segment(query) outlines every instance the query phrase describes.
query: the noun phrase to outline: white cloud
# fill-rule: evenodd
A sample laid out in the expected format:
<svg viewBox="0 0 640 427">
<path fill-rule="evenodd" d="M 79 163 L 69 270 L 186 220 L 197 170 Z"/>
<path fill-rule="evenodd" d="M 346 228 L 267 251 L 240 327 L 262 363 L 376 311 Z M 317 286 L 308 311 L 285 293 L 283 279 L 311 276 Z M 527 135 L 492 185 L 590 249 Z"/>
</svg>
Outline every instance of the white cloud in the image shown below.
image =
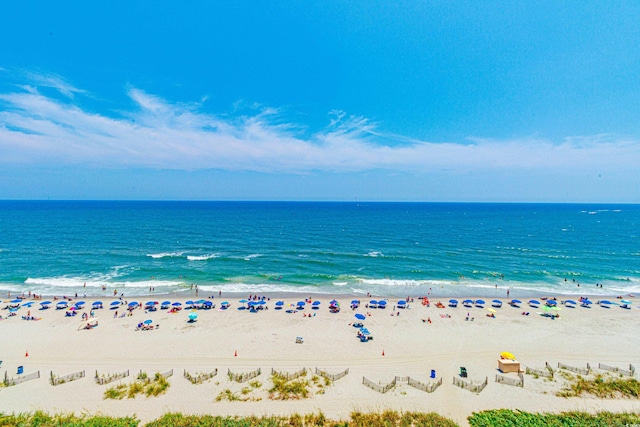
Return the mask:
<svg viewBox="0 0 640 427">
<path fill-rule="evenodd" d="M 302 173 L 316 170 L 349 172 L 375 169 L 464 172 L 471 170 L 588 170 L 601 172 L 614 169 L 634 170 L 640 155 L 639 140 L 615 138 L 605 135 L 570 137 L 558 142 L 537 138 L 498 140 L 475 137 L 461 143 L 434 143 L 383 133 L 379 126 L 363 117 L 351 116 L 339 110 L 329 112 L 327 127 L 306 138 L 301 136 L 304 125 L 286 122 L 277 109 L 262 107 L 256 114 L 225 118 L 201 112 L 201 104 L 174 104 L 136 88 L 128 88 L 128 95 L 137 107 L 134 111 L 126 111 L 115 117 L 93 113 L 80 108 L 73 96 L 87 93 L 65 82 L 58 76 L 32 76 L 30 84 L 21 87 L 22 91 L 0 94 L 0 163 L 8 164 L 87 165 L 112 168 L 142 167 L 183 170 L 216 169 L 287 173 Z M 36 89 L 41 86 L 53 87 L 68 98 L 64 101 L 46 96 Z"/>
</svg>

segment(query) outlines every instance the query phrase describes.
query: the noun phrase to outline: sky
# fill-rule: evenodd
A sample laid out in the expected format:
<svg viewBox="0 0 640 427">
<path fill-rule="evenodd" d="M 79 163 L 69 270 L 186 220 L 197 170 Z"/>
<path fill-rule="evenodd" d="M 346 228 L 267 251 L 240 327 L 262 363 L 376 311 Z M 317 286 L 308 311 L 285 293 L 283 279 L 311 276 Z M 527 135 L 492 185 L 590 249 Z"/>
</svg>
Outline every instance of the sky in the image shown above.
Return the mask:
<svg viewBox="0 0 640 427">
<path fill-rule="evenodd" d="M 485 202 L 640 203 L 640 1 L 316 1 L 184 1 L 34 2 L 2 2 L 0 17 L 0 199 L 424 201 Z"/>
</svg>

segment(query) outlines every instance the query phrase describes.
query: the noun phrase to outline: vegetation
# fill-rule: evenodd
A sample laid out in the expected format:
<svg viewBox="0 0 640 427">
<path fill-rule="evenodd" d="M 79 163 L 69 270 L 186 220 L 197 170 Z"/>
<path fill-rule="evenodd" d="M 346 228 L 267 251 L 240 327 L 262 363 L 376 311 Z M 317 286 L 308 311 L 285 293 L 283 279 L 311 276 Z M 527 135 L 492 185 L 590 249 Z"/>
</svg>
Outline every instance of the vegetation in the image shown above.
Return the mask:
<svg viewBox="0 0 640 427">
<path fill-rule="evenodd" d="M 125 397 L 131 399 L 135 398 L 138 394 L 143 394 L 147 397 L 153 396 L 157 396 L 166 392 L 170 385 L 167 379 L 163 377 L 160 373 L 156 373 L 153 378 L 154 379 L 149 378 L 145 372 L 141 372 L 138 376 L 135 382 L 128 384 L 120 384 L 114 387 L 107 389 L 104 393 L 104 399 L 122 399 Z"/>
<path fill-rule="evenodd" d="M 557 414 L 549 414 L 531 413 L 508 410 L 490 410 L 478 413 L 474 413 L 467 418 L 471 427 L 505 427 L 510 426 L 545 427 L 600 427 L 604 426 L 613 427 L 620 427 L 640 424 L 640 414 L 602 412 L 595 415 L 582 412 L 568 412 Z"/>
<path fill-rule="evenodd" d="M 386 411 L 379 413 L 352 413 L 349 420 L 329 420 L 321 413 L 304 415 L 296 414 L 286 417 L 225 417 L 208 415 L 188 416 L 178 413 L 170 413 L 146 424 L 147 427 L 335 427 L 456 427 L 456 423 L 435 413 L 424 413 Z M 620 427 L 640 424 L 640 413 L 615 413 L 603 412 L 593 415 L 581 412 L 568 412 L 557 414 L 531 413 L 508 410 L 490 410 L 472 414 L 468 419 L 470 427 L 509 427 L 516 426 L 539 427 L 599 427 L 603 426 Z M 61 426 L 78 427 L 142 427 L 139 420 L 132 417 L 112 418 L 112 417 L 65 414 L 50 415 L 42 412 L 37 412 L 29 414 L 0 415 L 0 427 L 57 427 Z"/>
<path fill-rule="evenodd" d="M 133 417 L 125 417 L 117 418 L 101 416 L 78 416 L 71 414 L 65 414 L 51 415 L 38 411 L 31 414 L 4 415 L 0 413 L 0 426 L 5 427 L 36 427 L 58 427 L 62 426 L 69 427 L 135 427 L 139 425 L 139 421 Z"/>
<path fill-rule="evenodd" d="M 561 397 L 578 397 L 587 394 L 602 398 L 618 398 L 623 397 L 636 399 L 640 397 L 640 382 L 634 378 L 624 378 L 598 375 L 593 379 L 586 379 L 580 376 L 570 378 L 570 383 L 556 394 Z"/>
</svg>

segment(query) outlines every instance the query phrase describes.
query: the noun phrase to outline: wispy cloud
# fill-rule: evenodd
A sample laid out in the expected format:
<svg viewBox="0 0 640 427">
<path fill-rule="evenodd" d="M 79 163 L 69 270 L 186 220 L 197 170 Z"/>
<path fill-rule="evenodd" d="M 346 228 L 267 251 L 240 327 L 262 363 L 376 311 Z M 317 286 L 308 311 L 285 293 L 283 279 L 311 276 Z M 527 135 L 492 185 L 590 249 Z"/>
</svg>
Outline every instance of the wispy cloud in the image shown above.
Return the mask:
<svg viewBox="0 0 640 427">
<path fill-rule="evenodd" d="M 326 127 L 304 138 L 303 124 L 289 122 L 276 108 L 261 107 L 252 114 L 220 117 L 202 111 L 202 101 L 188 105 L 173 103 L 134 87 L 127 88 L 127 93 L 136 108 L 116 116 L 86 111 L 81 108 L 76 98 L 88 94 L 58 77 L 32 74 L 28 82 L 18 90 L 0 94 L 0 164 L 88 165 L 113 168 L 141 167 L 184 170 L 213 169 L 300 173 L 317 170 L 350 172 L 377 169 L 414 171 L 529 170 L 534 169 L 555 170 L 559 168 L 602 171 L 617 168 L 632 169 L 640 155 L 640 142 L 635 139 L 616 138 L 606 135 L 572 137 L 556 142 L 534 137 L 505 140 L 471 137 L 461 142 L 429 142 L 385 133 L 376 122 L 338 110 L 329 112 Z M 44 95 L 38 87 L 52 87 L 66 97 L 62 100 Z"/>
</svg>

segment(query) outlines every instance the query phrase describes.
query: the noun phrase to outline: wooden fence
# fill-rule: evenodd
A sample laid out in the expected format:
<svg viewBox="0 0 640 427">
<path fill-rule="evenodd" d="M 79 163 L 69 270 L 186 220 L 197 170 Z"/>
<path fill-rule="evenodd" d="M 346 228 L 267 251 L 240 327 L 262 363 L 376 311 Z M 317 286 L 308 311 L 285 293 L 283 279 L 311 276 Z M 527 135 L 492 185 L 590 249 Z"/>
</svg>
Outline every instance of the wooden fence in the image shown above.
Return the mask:
<svg viewBox="0 0 640 427">
<path fill-rule="evenodd" d="M 173 374 L 173 369 L 170 370 L 164 373 L 160 374 L 162 377 L 166 379 L 167 378 L 171 377 Z"/>
<path fill-rule="evenodd" d="M 385 393 L 395 386 L 399 383 L 405 383 L 413 387 L 430 393 L 436 390 L 442 383 L 442 378 L 432 383 L 425 384 L 418 381 L 407 376 L 403 377 L 396 376 L 391 382 L 385 385 L 377 384 L 367 378 L 363 377 L 363 384 L 372 389 L 381 393 Z"/>
<path fill-rule="evenodd" d="M 457 377 L 453 377 L 453 384 L 464 389 L 469 390 L 473 392 L 480 393 L 488 384 L 488 378 L 487 376 L 483 382 L 479 384 L 475 384 L 472 382 L 467 382 Z"/>
<path fill-rule="evenodd" d="M 623 369 L 616 367 L 599 363 L 598 365 L 598 369 L 605 370 L 612 372 L 619 373 L 626 376 L 633 377 L 635 374 L 635 368 L 634 366 L 630 364 L 628 370 Z"/>
<path fill-rule="evenodd" d="M 591 368 L 588 362 L 587 365 L 586 369 L 574 367 L 558 362 L 558 368 L 566 370 L 577 373 L 582 375 L 586 375 L 590 374 Z"/>
<path fill-rule="evenodd" d="M 102 374 L 100 376 L 96 370 L 95 379 L 95 380 L 97 384 L 104 385 L 123 378 L 127 377 L 130 375 L 129 370 L 126 370 L 126 371 L 118 373 L 110 374 Z"/>
<path fill-rule="evenodd" d="M 51 370 L 50 377 L 51 384 L 55 386 L 69 382 L 85 377 L 85 370 L 70 374 L 63 376 L 55 376 Z"/>
<path fill-rule="evenodd" d="M 320 369 L 316 367 L 315 370 L 315 374 L 323 377 L 328 379 L 332 381 L 335 381 L 345 376 L 349 373 L 349 369 L 348 368 L 344 371 L 340 372 L 336 374 L 330 374 L 325 371 Z"/>
<path fill-rule="evenodd" d="M 306 368 L 302 368 L 302 369 L 298 371 L 293 373 L 289 373 L 278 371 L 272 368 L 271 370 L 271 374 L 285 379 L 287 381 L 306 375 L 307 371 Z"/>
<path fill-rule="evenodd" d="M 260 375 L 261 374 L 261 370 L 259 367 L 257 370 L 250 372 L 237 374 L 239 373 L 234 373 L 230 370 L 228 370 L 228 375 L 231 380 L 235 381 L 240 383 L 245 382 Z"/>
<path fill-rule="evenodd" d="M 525 374 L 540 376 L 540 377 L 553 378 L 553 371 L 549 365 L 547 363 L 547 367 L 544 369 L 537 369 L 533 368 L 525 367 Z"/>
<path fill-rule="evenodd" d="M 191 375 L 188 371 L 184 370 L 183 375 L 183 376 L 193 384 L 199 384 L 216 376 L 218 372 L 218 371 L 217 367 L 214 371 L 207 373 L 196 373 L 195 375 Z"/>
<path fill-rule="evenodd" d="M 518 373 L 518 378 L 507 377 L 507 376 L 496 374 L 495 382 L 496 381 L 498 383 L 510 385 L 520 387 L 524 387 L 524 377 L 522 373 Z"/>
<path fill-rule="evenodd" d="M 8 377 L 8 374 L 5 370 L 5 375 L 4 382 L 5 386 L 14 386 L 18 384 L 31 380 L 40 378 L 40 372 L 38 371 L 35 372 L 30 374 L 23 375 L 19 377 L 11 378 Z"/>
</svg>

